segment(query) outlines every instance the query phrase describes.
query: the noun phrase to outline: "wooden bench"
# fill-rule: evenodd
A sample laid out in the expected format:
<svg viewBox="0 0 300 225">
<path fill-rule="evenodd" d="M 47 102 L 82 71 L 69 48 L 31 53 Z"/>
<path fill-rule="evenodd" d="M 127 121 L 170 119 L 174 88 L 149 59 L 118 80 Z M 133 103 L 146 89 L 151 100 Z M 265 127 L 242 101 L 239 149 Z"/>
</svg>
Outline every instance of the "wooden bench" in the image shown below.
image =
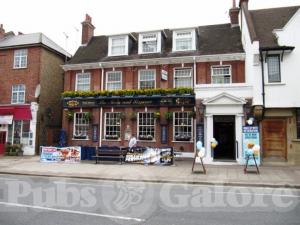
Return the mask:
<svg viewBox="0 0 300 225">
<path fill-rule="evenodd" d="M 96 147 L 95 156 L 92 157 L 94 157 L 96 161 L 96 165 L 100 159 L 118 159 L 121 165 L 125 160 L 125 159 L 127 152 L 128 147 L 109 146 L 105 146 L 97 148 Z"/>
</svg>

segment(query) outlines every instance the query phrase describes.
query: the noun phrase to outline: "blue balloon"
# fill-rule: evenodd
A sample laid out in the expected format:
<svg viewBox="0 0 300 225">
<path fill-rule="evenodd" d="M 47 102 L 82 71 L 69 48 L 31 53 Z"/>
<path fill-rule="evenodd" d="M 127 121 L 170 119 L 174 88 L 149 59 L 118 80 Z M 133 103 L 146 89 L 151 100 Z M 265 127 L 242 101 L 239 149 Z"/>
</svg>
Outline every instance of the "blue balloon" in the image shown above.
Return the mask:
<svg viewBox="0 0 300 225">
<path fill-rule="evenodd" d="M 200 141 L 199 140 L 196 144 L 197 150 L 199 150 L 200 151 L 203 146 L 202 142 Z"/>
</svg>

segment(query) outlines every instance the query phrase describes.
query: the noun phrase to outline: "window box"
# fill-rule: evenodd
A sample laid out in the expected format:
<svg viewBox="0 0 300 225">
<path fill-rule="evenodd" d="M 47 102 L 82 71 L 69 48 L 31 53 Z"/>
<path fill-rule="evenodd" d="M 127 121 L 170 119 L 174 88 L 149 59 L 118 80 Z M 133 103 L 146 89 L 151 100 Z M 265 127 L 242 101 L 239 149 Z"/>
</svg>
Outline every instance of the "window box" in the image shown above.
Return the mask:
<svg viewBox="0 0 300 225">
<path fill-rule="evenodd" d="M 140 135 L 139 138 L 139 140 L 153 140 L 153 136 L 151 135 Z"/>
<path fill-rule="evenodd" d="M 119 138 L 119 136 L 117 135 L 105 135 L 105 139 L 110 140 L 118 140 Z"/>
<path fill-rule="evenodd" d="M 175 140 L 178 141 L 190 141 L 191 139 L 191 137 L 186 135 L 177 135 L 179 136 L 175 136 Z"/>
</svg>

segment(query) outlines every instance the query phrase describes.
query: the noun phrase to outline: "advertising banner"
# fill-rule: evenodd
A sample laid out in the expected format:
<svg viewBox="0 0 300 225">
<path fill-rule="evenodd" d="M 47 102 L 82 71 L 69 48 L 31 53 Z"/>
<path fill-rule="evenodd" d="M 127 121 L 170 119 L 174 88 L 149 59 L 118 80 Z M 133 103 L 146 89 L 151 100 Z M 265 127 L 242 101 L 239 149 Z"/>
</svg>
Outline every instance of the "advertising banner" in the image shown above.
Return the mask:
<svg viewBox="0 0 300 225">
<path fill-rule="evenodd" d="M 43 162 L 61 162 L 72 163 L 76 163 L 80 162 L 81 156 L 81 147 L 56 147 L 48 147 L 42 146 L 41 148 L 40 161 Z"/>
<path fill-rule="evenodd" d="M 259 166 L 260 164 L 260 151 L 253 151 L 254 146 L 260 146 L 260 142 L 259 129 L 257 126 L 244 126 L 243 129 L 243 153 L 244 165 L 246 162 L 246 155 L 247 151 L 252 149 L 253 152 L 256 160 L 256 162 Z M 248 163 L 248 165 L 255 165 L 255 163 L 252 156 L 250 159 Z"/>
<path fill-rule="evenodd" d="M 141 150 L 130 152 L 127 153 L 125 161 L 131 163 L 149 164 L 162 165 L 172 165 L 173 163 L 173 150 L 170 146 L 165 148 L 145 148 L 142 152 Z"/>
</svg>

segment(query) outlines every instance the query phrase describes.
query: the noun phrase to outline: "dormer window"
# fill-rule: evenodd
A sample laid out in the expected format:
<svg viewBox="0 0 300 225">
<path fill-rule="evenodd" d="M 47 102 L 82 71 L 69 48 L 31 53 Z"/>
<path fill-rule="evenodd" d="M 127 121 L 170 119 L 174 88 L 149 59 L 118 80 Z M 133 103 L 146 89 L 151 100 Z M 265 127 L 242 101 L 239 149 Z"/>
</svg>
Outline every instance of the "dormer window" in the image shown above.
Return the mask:
<svg viewBox="0 0 300 225">
<path fill-rule="evenodd" d="M 175 30 L 177 31 L 173 31 L 173 51 L 183 51 L 196 50 L 195 30 Z"/>
<path fill-rule="evenodd" d="M 156 32 L 158 33 L 144 33 L 139 35 L 139 54 L 156 53 L 160 52 L 161 50 L 161 36 L 160 32 Z"/>
<path fill-rule="evenodd" d="M 122 36 L 117 36 L 109 37 L 109 46 L 108 55 L 111 56 L 115 56 L 128 55 L 128 36 L 126 35 Z"/>
</svg>

